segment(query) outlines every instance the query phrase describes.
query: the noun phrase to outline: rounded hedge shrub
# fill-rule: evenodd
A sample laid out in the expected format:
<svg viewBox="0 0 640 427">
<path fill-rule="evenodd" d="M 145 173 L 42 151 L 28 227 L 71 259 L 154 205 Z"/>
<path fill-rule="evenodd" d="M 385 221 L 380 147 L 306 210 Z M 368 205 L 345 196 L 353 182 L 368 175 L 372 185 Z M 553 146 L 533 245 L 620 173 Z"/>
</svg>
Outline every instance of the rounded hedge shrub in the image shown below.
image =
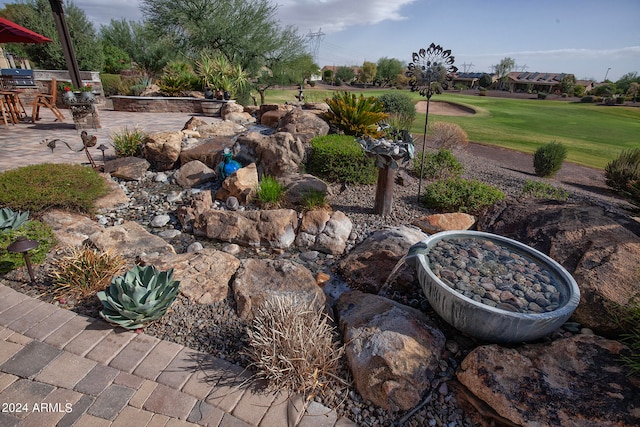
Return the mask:
<svg viewBox="0 0 640 427">
<path fill-rule="evenodd" d="M 609 162 L 605 167 L 605 182 L 608 186 L 617 191 L 620 192 L 626 191 L 630 182 L 640 180 L 640 148 L 634 148 L 636 149 L 623 150 L 617 158 Z"/>
<path fill-rule="evenodd" d="M 328 181 L 358 184 L 374 184 L 377 180 L 378 170 L 375 166 L 375 160 L 367 156 L 360 145 L 353 136 L 332 134 L 313 138 L 310 143 L 312 148 L 306 167 L 308 172 Z"/>
<path fill-rule="evenodd" d="M 533 159 L 535 172 L 538 176 L 545 177 L 552 177 L 560 168 L 567 155 L 567 150 L 564 145 L 555 141 L 553 141 L 540 147 L 535 151 Z"/>
<path fill-rule="evenodd" d="M 450 150 L 443 148 L 434 153 L 424 153 L 424 161 L 423 178 L 431 180 L 455 178 L 460 177 L 463 171 L 463 166 L 453 154 Z M 422 155 L 416 155 L 413 160 L 413 173 L 420 178 L 422 159 Z"/>
<path fill-rule="evenodd" d="M 469 180 L 461 178 L 452 178 L 454 179 L 439 180 L 427 186 L 423 201 L 428 208 L 434 209 L 445 212 L 463 212 L 475 215 L 481 214 L 483 210 L 491 206 L 498 201 L 505 198 L 505 194 L 496 188 L 476 180 Z"/>
</svg>

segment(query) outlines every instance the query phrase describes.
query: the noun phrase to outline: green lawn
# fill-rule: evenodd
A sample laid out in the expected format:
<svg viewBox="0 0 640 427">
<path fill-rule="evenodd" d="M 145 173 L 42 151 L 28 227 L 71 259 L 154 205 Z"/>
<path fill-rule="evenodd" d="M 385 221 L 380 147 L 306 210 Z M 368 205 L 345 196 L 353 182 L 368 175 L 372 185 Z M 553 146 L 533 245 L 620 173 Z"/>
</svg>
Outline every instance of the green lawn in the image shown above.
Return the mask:
<svg viewBox="0 0 640 427">
<path fill-rule="evenodd" d="M 568 149 L 567 160 L 573 162 L 601 169 L 611 160 L 617 157 L 621 150 L 640 147 L 640 107 L 607 106 L 550 100 L 494 98 L 453 94 L 433 95 L 432 101 L 446 101 L 459 103 L 472 107 L 478 111 L 477 115 L 461 117 L 429 115 L 429 122 L 444 121 L 456 123 L 466 131 L 471 141 L 505 147 L 529 153 L 533 153 L 538 147 L 554 140 L 565 144 Z M 267 94 L 267 103 L 280 103 L 293 99 L 297 92 L 293 90 L 269 90 Z M 305 90 L 305 97 L 311 101 L 320 101 L 332 93 L 325 90 Z M 425 114 L 418 114 L 411 132 L 422 135 L 424 127 Z M 366 96 L 379 96 L 387 91 L 375 89 L 364 92 Z M 425 99 L 414 93 L 407 91 L 416 101 Z"/>
</svg>

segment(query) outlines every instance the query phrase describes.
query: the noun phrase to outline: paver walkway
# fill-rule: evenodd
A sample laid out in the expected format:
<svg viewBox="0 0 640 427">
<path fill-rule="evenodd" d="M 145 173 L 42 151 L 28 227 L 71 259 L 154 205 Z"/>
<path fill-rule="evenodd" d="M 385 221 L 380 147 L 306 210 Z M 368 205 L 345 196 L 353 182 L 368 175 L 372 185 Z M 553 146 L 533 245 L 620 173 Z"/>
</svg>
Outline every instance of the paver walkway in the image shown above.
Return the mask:
<svg viewBox="0 0 640 427">
<path fill-rule="evenodd" d="M 138 334 L 113 327 L 101 320 L 83 316 L 22 294 L 0 284 L 0 426 L 89 426 L 93 427 L 108 426 L 142 427 L 199 425 L 232 427 L 251 426 L 277 427 L 293 425 L 293 421 L 301 417 L 299 427 L 355 426 L 350 420 L 337 418 L 337 413 L 313 401 L 302 415 L 301 396 L 288 397 L 283 393 L 267 393 L 260 389 L 261 383 L 253 380 L 240 367 L 218 358 L 143 334 Z M 34 124 L 24 122 L 0 131 L 0 171 L 37 163 L 87 163 L 86 154 L 71 151 L 62 145 L 52 153 L 41 141 L 46 138 L 59 138 L 81 147 L 80 137 L 66 111 L 67 123 L 57 123 L 49 110 L 42 110 L 42 120 Z M 179 131 L 193 115 L 183 113 L 133 113 L 102 110 L 100 116 L 103 128 L 88 132 L 98 136 L 98 142 L 108 145 L 109 135 L 126 127 L 138 127 L 148 132 Z M 92 153 L 98 161 L 103 155 L 95 149 Z"/>
</svg>

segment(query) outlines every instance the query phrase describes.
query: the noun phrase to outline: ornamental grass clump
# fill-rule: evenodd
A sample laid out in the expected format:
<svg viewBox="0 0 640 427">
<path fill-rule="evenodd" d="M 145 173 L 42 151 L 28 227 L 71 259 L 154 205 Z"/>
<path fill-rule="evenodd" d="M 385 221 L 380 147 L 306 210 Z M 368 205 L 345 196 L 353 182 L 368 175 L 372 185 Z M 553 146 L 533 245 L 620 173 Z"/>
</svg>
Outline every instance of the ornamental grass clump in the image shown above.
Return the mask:
<svg viewBox="0 0 640 427">
<path fill-rule="evenodd" d="M 498 201 L 505 198 L 505 194 L 496 188 L 476 180 L 469 180 L 461 178 L 452 178 L 454 179 L 439 180 L 427 186 L 423 200 L 426 207 L 445 212 L 462 212 L 477 215 Z"/>
<path fill-rule="evenodd" d="M 85 297 L 105 288 L 113 277 L 122 271 L 127 262 L 123 257 L 112 250 L 101 251 L 85 246 L 81 248 L 70 248 L 67 253 L 53 262 L 53 270 L 51 274 L 55 284 L 57 293 Z"/>
<path fill-rule="evenodd" d="M 339 377 L 338 372 L 344 349 L 336 340 L 337 334 L 328 317 L 314 300 L 311 304 L 301 302 L 293 296 L 273 296 L 265 300 L 261 308 L 256 311 L 252 324 L 248 328 L 249 345 L 246 354 L 252 361 L 251 365 L 257 370 L 257 377 L 266 380 L 270 388 L 276 390 L 287 389 L 311 398 L 333 392 L 346 384 Z"/>
<path fill-rule="evenodd" d="M 640 148 L 634 148 L 636 149 L 623 150 L 617 158 L 609 162 L 605 168 L 605 181 L 607 185 L 616 191 L 623 193 L 628 191 L 629 183 L 640 180 Z"/>
<path fill-rule="evenodd" d="M 542 199 L 552 199 L 561 201 L 565 201 L 569 196 L 568 191 L 560 187 L 553 186 L 549 184 L 542 182 L 530 180 L 527 180 L 522 189 L 522 193 L 524 196 Z"/>
<path fill-rule="evenodd" d="M 165 314 L 175 299 L 179 288 L 179 281 L 173 280 L 173 269 L 166 271 L 159 271 L 153 266 L 136 266 L 123 275 L 113 278 L 110 286 L 104 291 L 96 293 L 103 305 L 100 316 L 109 322 L 127 329 L 135 329 L 142 328 L 147 324 L 160 318 Z"/>
<path fill-rule="evenodd" d="M 130 129 L 126 126 L 119 132 L 115 132 L 110 136 L 113 147 L 117 157 L 136 157 L 141 155 L 144 142 L 146 138 L 146 134 L 143 130 L 136 128 Z"/>
<path fill-rule="evenodd" d="M 458 125 L 454 123 L 442 122 L 435 122 L 429 126 L 429 136 L 428 138 L 435 148 L 443 148 L 450 149 L 454 148 L 463 149 L 467 147 L 469 141 L 467 133 Z"/>
<path fill-rule="evenodd" d="M 257 200 L 266 208 L 279 206 L 284 194 L 285 189 L 284 186 L 273 177 L 269 176 L 265 176 L 259 183 L 257 191 Z"/>
</svg>

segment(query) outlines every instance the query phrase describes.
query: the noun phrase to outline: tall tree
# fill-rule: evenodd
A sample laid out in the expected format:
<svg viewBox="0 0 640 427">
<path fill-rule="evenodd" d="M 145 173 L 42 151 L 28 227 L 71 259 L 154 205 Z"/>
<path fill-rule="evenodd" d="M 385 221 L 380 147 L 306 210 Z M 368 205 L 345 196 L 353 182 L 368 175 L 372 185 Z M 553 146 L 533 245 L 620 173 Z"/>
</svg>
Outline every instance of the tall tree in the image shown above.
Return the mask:
<svg viewBox="0 0 640 427">
<path fill-rule="evenodd" d="M 391 84 L 396 81 L 398 76 L 403 73 L 406 65 L 398 59 L 392 58 L 383 57 L 378 60 L 376 70 L 376 74 L 375 79 L 382 87 L 387 86 Z"/>
<path fill-rule="evenodd" d="M 359 76 L 358 76 L 361 83 L 367 84 L 373 81 L 376 75 L 376 64 L 372 62 L 365 61 L 362 66 Z"/>
<path fill-rule="evenodd" d="M 133 62 L 148 75 L 153 76 L 159 74 L 167 63 L 172 59 L 177 58 L 178 54 L 168 38 L 160 36 L 153 32 L 147 24 L 123 20 L 111 20 L 108 26 L 101 26 L 100 33 L 102 43 L 106 46 L 112 46 L 127 53 L 131 61 Z"/>
<path fill-rule="evenodd" d="M 215 1 L 193 0 L 142 0 L 141 9 L 151 27 L 156 34 L 169 37 L 177 50 L 188 57 L 194 58 L 203 50 L 208 50 L 214 53 L 221 53 L 231 62 L 239 65 L 252 74 L 258 73 L 268 59 L 284 55 L 295 57 L 304 50 L 304 41 L 292 27 L 282 28 L 275 14 L 276 6 L 268 0 L 219 0 Z M 287 53 L 280 48 L 284 45 L 296 47 Z"/>
<path fill-rule="evenodd" d="M 515 67 L 515 59 L 508 57 L 506 57 L 501 60 L 499 64 L 494 66 L 494 70 L 498 80 L 502 87 L 506 82 L 507 78 L 509 74 Z"/>
<path fill-rule="evenodd" d="M 266 90 L 277 85 L 289 85 L 302 82 L 318 71 L 318 67 L 313 61 L 311 54 L 304 54 L 298 57 L 285 60 L 277 60 L 268 63 L 267 67 L 263 68 L 255 80 L 254 87 L 259 94 L 260 98 L 260 104 L 264 104 Z"/>
<path fill-rule="evenodd" d="M 22 3 L 7 5 L 1 14 L 11 20 L 23 26 L 52 39 L 53 42 L 40 45 L 32 44 L 11 45 L 11 50 L 23 53 L 40 68 L 51 69 L 67 69 L 67 68 L 49 0 L 26 0 Z M 77 60 L 80 70 L 102 70 L 103 64 L 103 55 L 101 46 L 92 23 L 87 18 L 83 11 L 70 2 L 64 2 L 64 11 Z"/>
<path fill-rule="evenodd" d="M 341 66 L 337 68 L 335 76 L 336 79 L 340 79 L 343 83 L 344 82 L 348 83 L 354 80 L 355 74 L 353 67 Z"/>
</svg>

